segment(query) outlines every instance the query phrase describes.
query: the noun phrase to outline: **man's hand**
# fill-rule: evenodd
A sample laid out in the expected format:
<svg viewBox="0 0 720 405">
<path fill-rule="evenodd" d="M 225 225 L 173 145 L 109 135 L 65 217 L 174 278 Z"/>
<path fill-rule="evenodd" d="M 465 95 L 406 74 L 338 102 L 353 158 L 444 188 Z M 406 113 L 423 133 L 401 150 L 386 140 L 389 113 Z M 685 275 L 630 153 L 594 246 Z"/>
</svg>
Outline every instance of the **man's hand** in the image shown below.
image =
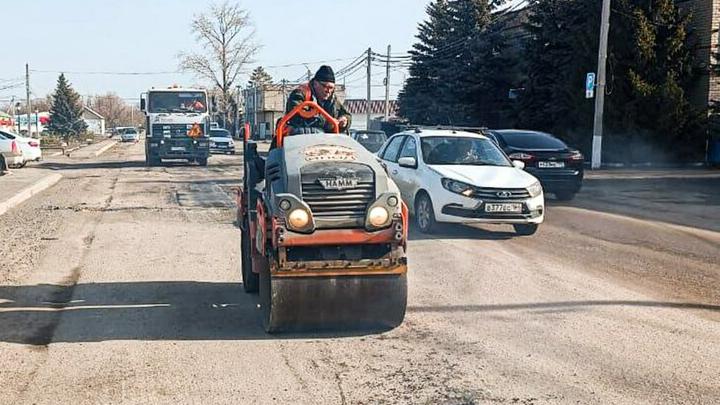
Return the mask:
<svg viewBox="0 0 720 405">
<path fill-rule="evenodd" d="M 338 123 L 341 131 L 343 129 L 348 126 L 348 121 L 347 117 L 343 116 L 338 119 Z"/>
</svg>

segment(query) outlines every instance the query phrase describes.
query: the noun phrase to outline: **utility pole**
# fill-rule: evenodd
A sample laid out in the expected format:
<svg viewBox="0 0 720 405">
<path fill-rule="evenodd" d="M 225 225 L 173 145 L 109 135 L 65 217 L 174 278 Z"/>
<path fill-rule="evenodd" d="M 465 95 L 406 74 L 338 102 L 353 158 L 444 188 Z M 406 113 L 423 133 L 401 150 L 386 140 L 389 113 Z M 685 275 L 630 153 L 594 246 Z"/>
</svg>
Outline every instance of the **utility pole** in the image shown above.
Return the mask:
<svg viewBox="0 0 720 405">
<path fill-rule="evenodd" d="M 390 78 L 390 65 L 391 45 L 388 45 L 387 52 L 386 70 L 385 85 L 385 102 L 384 121 L 389 121 L 389 100 Z"/>
<path fill-rule="evenodd" d="M 597 169 L 601 168 L 602 152 L 603 119 L 605 90 L 606 84 L 606 70 L 607 48 L 609 29 L 610 7 L 611 0 L 603 0 L 602 8 L 601 23 L 598 57 L 597 79 L 594 122 L 592 149 L 591 169 Z"/>
<path fill-rule="evenodd" d="M 27 136 L 32 138 L 31 125 L 31 117 L 30 119 L 31 112 L 30 89 L 29 64 L 26 63 L 26 101 L 27 123 Z"/>
<path fill-rule="evenodd" d="M 240 138 L 240 112 L 241 106 L 240 102 L 241 98 L 241 85 L 236 85 L 235 115 L 234 124 L 234 129 L 235 129 L 234 133 L 238 140 Z"/>
<path fill-rule="evenodd" d="M 370 130 L 371 114 L 371 56 L 371 52 L 372 52 L 371 48 L 368 48 L 367 53 L 367 94 L 366 111 L 367 115 L 366 120 L 366 129 Z"/>
</svg>

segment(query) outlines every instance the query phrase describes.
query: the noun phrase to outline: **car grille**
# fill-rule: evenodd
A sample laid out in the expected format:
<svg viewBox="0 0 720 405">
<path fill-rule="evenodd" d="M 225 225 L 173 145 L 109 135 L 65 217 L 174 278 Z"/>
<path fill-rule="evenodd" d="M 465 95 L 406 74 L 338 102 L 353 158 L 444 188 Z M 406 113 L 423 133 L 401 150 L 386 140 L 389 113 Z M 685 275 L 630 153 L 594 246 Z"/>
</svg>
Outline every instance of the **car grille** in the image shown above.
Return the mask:
<svg viewBox="0 0 720 405">
<path fill-rule="evenodd" d="M 525 189 L 521 188 L 509 189 L 487 188 L 474 187 L 472 197 L 478 198 L 484 200 L 495 201 L 493 200 L 501 201 L 524 200 L 530 198 L 529 192 Z"/>
</svg>

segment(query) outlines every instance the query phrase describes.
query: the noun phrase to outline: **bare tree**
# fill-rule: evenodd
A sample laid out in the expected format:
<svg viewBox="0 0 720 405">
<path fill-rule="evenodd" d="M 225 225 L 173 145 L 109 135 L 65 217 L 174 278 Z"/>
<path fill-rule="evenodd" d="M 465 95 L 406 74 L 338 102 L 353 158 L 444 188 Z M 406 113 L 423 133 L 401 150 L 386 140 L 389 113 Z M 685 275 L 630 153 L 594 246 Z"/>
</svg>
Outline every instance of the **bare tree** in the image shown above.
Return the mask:
<svg viewBox="0 0 720 405">
<path fill-rule="evenodd" d="M 137 109 L 132 115 L 131 107 L 121 98 L 115 93 L 110 92 L 102 95 L 92 97 L 92 108 L 105 118 L 107 128 L 112 128 L 120 126 L 137 126 L 138 118 L 141 118 L 141 114 Z M 131 122 L 134 117 L 135 122 Z"/>
<path fill-rule="evenodd" d="M 219 103 L 219 110 L 226 120 L 231 119 L 232 113 L 230 106 L 235 103 L 233 89 L 243 71 L 243 67 L 251 62 L 259 47 L 254 39 L 255 32 L 248 12 L 236 3 L 232 3 L 227 0 L 220 4 L 212 4 L 207 12 L 195 16 L 192 22 L 191 27 L 197 43 L 201 46 L 204 53 L 179 54 L 181 70 L 195 73 L 199 78 L 209 81 L 220 96 Z"/>
</svg>

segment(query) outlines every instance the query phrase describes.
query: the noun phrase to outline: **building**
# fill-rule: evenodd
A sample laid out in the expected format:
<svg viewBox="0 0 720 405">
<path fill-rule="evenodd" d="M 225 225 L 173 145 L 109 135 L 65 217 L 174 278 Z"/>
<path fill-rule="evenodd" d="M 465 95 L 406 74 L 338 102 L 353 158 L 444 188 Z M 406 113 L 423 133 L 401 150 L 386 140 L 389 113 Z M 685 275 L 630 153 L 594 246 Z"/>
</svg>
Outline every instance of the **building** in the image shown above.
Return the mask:
<svg viewBox="0 0 720 405">
<path fill-rule="evenodd" d="M 19 114 L 14 117 L 15 132 L 22 135 L 37 137 L 40 134 L 45 130 L 45 126 L 50 122 L 50 112 L 37 112 L 30 115 L 30 134 L 28 135 L 28 118 L 27 114 Z"/>
<path fill-rule="evenodd" d="M 87 132 L 92 134 L 99 135 L 105 134 L 105 118 L 97 112 L 90 108 L 84 105 L 83 110 L 82 119 L 86 122 L 87 126 Z"/>
<path fill-rule="evenodd" d="M 244 104 L 244 121 L 250 124 L 252 134 L 255 139 L 271 139 L 276 124 L 285 113 L 285 107 L 288 95 L 301 84 L 297 83 L 284 83 L 282 84 L 271 84 L 260 87 L 246 88 L 242 93 Z M 343 85 L 337 84 L 335 92 L 337 96 L 341 101 L 345 99 L 345 89 Z"/>
<path fill-rule="evenodd" d="M 368 129 L 367 126 L 367 114 L 368 104 L 365 99 L 347 99 L 344 104 L 346 108 L 352 115 L 352 120 L 351 129 L 362 130 Z M 370 121 L 378 121 L 385 118 L 385 100 L 372 100 L 369 107 L 370 109 Z M 398 105 L 396 100 L 389 100 L 389 115 L 388 119 L 393 119 L 397 117 L 398 109 Z"/>
<path fill-rule="evenodd" d="M 711 68 L 720 64 L 717 55 L 720 51 L 720 0 L 675 0 L 678 5 L 683 12 L 692 13 L 690 32 L 694 40 L 694 68 L 698 74 L 698 78 L 691 89 L 690 99 L 693 104 L 703 108 L 713 101 L 720 101 L 720 76 L 717 72 L 713 73 Z"/>
</svg>

